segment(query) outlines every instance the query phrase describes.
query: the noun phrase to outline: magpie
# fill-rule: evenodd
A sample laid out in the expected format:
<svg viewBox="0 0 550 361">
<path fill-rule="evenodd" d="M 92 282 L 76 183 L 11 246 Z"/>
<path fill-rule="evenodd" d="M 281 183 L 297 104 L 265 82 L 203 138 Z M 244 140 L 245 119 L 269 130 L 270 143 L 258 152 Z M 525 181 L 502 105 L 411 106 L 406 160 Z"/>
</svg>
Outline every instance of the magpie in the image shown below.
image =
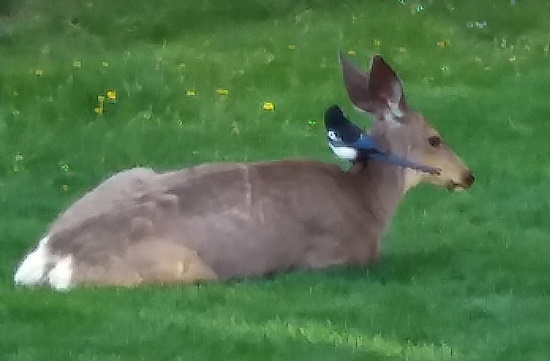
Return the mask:
<svg viewBox="0 0 550 361">
<path fill-rule="evenodd" d="M 440 174 L 440 169 L 418 164 L 390 153 L 382 151 L 371 136 L 365 133 L 357 126 L 348 120 L 344 115 L 339 106 L 335 105 L 327 110 L 325 114 L 325 124 L 329 146 L 335 155 L 342 160 L 355 161 L 363 157 L 377 161 L 392 164 L 398 166 L 405 167 L 433 174 Z"/>
</svg>

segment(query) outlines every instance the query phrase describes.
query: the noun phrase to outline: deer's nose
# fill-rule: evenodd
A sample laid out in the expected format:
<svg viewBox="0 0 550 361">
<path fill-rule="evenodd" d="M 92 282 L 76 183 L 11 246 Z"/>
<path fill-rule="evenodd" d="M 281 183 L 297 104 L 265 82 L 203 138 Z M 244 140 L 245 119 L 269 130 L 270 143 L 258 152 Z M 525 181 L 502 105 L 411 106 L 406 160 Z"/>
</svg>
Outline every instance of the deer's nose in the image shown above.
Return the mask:
<svg viewBox="0 0 550 361">
<path fill-rule="evenodd" d="M 467 187 L 471 187 L 475 180 L 475 178 L 472 172 L 468 170 L 463 179 L 464 183 L 466 186 Z"/>
</svg>

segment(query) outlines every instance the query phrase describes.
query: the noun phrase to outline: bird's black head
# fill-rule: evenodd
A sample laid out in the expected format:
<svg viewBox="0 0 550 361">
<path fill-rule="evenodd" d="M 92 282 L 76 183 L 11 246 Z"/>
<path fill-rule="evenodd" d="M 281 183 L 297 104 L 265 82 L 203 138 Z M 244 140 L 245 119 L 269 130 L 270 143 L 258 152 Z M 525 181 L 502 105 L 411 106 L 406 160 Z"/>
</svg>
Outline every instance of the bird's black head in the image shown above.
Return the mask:
<svg viewBox="0 0 550 361">
<path fill-rule="evenodd" d="M 327 130 L 331 128 L 335 125 L 342 122 L 345 118 L 342 109 L 337 105 L 333 105 L 326 110 L 324 119 L 325 121 L 325 126 Z"/>
</svg>

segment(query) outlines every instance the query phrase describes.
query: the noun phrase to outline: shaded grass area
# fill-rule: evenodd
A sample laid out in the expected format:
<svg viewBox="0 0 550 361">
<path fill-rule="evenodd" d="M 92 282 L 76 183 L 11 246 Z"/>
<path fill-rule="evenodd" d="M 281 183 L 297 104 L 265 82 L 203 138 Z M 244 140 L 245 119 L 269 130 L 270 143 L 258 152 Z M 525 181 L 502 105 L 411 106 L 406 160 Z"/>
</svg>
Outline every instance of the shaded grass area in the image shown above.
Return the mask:
<svg viewBox="0 0 550 361">
<path fill-rule="evenodd" d="M 550 36 L 550 2 L 470 1 L 343 1 L 256 1 L 232 2 L 208 1 L 26 1 L 0 4 L 0 236 L 0 359 L 5 360 L 197 360 L 201 359 L 422 360 L 546 360 L 548 355 L 550 291 L 548 232 L 550 165 L 547 88 Z M 166 169 L 214 161 L 251 161 L 301 156 L 333 161 L 326 144 L 321 117 L 325 108 L 335 102 L 343 106 L 353 119 L 367 126 L 365 118 L 353 112 L 342 87 L 336 55 L 340 49 L 365 68 L 372 53 L 382 53 L 403 78 L 410 105 L 422 111 L 475 172 L 477 181 L 472 191 L 454 194 L 423 186 L 407 195 L 385 240 L 383 261 L 371 267 L 295 273 L 264 280 L 134 289 L 79 289 L 64 295 L 43 289 L 29 290 L 14 289 L 11 276 L 19 260 L 58 213 L 89 188 L 116 171 L 140 164 Z M 262 110 L 263 102 L 274 103 L 274 111 Z M 108 100 L 108 92 L 116 92 L 116 99 Z"/>
</svg>

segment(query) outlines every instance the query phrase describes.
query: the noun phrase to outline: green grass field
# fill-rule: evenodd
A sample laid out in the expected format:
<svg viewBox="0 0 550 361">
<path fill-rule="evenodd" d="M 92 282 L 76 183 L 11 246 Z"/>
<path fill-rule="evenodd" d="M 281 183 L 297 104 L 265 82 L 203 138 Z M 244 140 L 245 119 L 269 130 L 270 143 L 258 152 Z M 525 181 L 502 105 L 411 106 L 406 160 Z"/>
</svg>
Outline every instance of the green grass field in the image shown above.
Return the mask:
<svg viewBox="0 0 550 361">
<path fill-rule="evenodd" d="M 281 0 L 205 1 L 4 0 L 0 7 L 0 360 L 414 360 L 545 361 L 550 359 L 550 146 L 550 105 L 548 87 L 550 76 L 550 1 L 497 0 L 369 1 L 297 1 Z M 422 111 L 476 174 L 477 181 L 469 192 L 452 193 L 424 185 L 407 195 L 385 239 L 382 263 L 371 267 L 295 273 L 239 282 L 139 288 L 83 288 L 60 294 L 48 289 L 15 289 L 12 279 L 16 265 L 61 210 L 113 172 L 140 164 L 163 170 L 216 161 L 245 161 L 305 157 L 335 162 L 326 144 L 321 116 L 327 107 L 337 102 L 357 121 L 366 126 L 369 118 L 353 111 L 342 84 L 337 53 L 341 49 L 356 63 L 366 68 L 373 53 L 381 53 L 402 77 L 410 106 Z M 263 110 L 265 101 L 274 104 L 274 110 Z"/>
</svg>

